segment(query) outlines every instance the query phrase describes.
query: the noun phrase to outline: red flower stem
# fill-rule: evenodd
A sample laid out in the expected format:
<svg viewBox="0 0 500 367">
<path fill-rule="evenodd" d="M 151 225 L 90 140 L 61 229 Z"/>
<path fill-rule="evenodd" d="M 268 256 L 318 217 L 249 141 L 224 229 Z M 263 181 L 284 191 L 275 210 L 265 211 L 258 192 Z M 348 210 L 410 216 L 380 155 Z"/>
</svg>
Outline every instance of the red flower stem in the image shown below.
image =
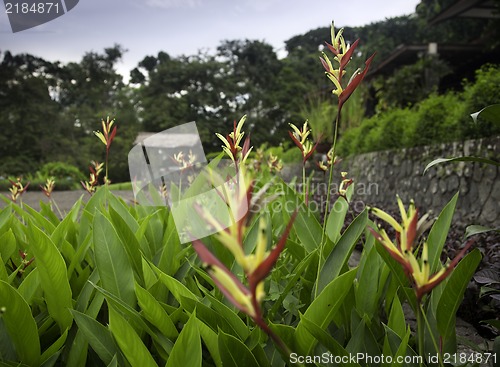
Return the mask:
<svg viewBox="0 0 500 367">
<path fill-rule="evenodd" d="M 332 147 L 332 160 L 331 164 L 329 168 L 329 177 L 327 189 L 327 195 L 326 204 L 325 208 L 323 221 L 322 236 L 320 244 L 319 253 L 316 282 L 315 286 L 314 297 L 315 299 L 318 295 L 318 289 L 320 273 L 322 266 L 324 245 L 326 241 L 325 236 L 326 230 L 327 218 L 329 213 L 331 196 L 331 187 L 333 179 L 333 171 L 335 159 L 335 155 L 336 145 L 338 133 L 338 126 L 340 122 L 341 116 L 341 110 L 342 106 L 339 102 L 338 109 L 336 119 L 335 121 L 334 136 Z"/>
</svg>

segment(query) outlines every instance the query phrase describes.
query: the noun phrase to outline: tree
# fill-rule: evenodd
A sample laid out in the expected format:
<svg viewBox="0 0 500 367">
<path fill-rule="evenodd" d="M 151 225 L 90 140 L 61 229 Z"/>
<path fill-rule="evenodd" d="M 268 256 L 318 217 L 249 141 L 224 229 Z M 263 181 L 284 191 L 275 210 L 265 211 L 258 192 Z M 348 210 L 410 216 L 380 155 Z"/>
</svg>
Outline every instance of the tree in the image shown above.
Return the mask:
<svg viewBox="0 0 500 367">
<path fill-rule="evenodd" d="M 44 60 L 30 55 L 24 54 L 14 56 L 6 51 L 0 64 L 0 123 L 1 134 L 0 139 L 0 155 L 3 159 L 0 163 L 0 174 L 24 174 L 35 170 L 48 159 L 57 157 L 57 149 L 60 145 L 60 140 L 62 133 L 62 125 L 59 115 L 60 109 L 58 105 L 51 97 L 51 92 L 53 88 L 54 71 L 58 68 L 57 64 L 50 63 Z"/>
</svg>

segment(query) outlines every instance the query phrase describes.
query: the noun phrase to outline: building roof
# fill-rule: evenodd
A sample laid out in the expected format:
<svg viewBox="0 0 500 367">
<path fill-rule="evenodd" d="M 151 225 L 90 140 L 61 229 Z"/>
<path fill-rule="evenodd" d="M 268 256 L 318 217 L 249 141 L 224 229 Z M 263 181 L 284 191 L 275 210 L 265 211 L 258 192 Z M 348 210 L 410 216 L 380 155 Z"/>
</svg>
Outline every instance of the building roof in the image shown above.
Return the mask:
<svg viewBox="0 0 500 367">
<path fill-rule="evenodd" d="M 451 18 L 459 17 L 480 18 L 485 18 L 489 19 L 494 18 L 500 18 L 500 14 L 495 6 L 494 0 L 458 0 L 442 11 L 429 21 L 429 25 L 433 25 Z"/>
</svg>

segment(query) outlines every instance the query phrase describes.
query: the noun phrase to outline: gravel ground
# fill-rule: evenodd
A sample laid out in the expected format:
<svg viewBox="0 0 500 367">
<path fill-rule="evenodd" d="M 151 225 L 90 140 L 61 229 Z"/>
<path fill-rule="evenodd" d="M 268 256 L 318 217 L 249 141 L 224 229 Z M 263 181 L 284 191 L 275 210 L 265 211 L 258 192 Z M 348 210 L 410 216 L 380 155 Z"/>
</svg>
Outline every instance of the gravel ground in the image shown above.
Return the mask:
<svg viewBox="0 0 500 367">
<path fill-rule="evenodd" d="M 52 197 L 61 211 L 61 212 L 65 213 L 69 211 L 77 200 L 82 196 L 84 203 L 90 199 L 90 195 L 86 191 L 80 190 L 76 190 L 74 191 L 55 191 L 52 193 Z M 40 191 L 28 191 L 22 195 L 22 202 L 35 209 L 40 210 L 40 201 L 48 203 L 48 198 Z M 114 194 L 122 198 L 126 201 L 131 201 L 134 197 L 133 192 L 128 190 L 124 191 L 113 191 Z M 6 207 L 6 203 L 4 200 L 0 200 L 0 208 Z M 10 197 L 9 193 L 5 192 L 0 194 L 3 198 Z"/>
</svg>

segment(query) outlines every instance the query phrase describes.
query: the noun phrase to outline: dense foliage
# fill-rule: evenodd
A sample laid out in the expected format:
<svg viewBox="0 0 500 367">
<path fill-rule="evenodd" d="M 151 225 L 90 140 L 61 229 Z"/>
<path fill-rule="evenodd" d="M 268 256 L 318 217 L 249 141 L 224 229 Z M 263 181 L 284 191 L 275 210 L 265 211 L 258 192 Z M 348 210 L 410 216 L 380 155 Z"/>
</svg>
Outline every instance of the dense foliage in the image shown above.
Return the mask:
<svg viewBox="0 0 500 367">
<path fill-rule="evenodd" d="M 433 93 L 413 106 L 404 108 L 391 108 L 362 121 L 360 125 L 351 129 L 347 129 L 341 137 L 339 143 L 339 154 L 347 155 L 380 150 L 427 145 L 443 142 L 453 141 L 492 136 L 500 134 L 500 123 L 479 119 L 475 121 L 470 118 L 470 114 L 476 112 L 489 105 L 497 103 L 500 92 L 500 66 L 487 65 L 476 72 L 475 82 L 465 82 L 463 92 L 450 92 L 440 95 Z"/>
</svg>

